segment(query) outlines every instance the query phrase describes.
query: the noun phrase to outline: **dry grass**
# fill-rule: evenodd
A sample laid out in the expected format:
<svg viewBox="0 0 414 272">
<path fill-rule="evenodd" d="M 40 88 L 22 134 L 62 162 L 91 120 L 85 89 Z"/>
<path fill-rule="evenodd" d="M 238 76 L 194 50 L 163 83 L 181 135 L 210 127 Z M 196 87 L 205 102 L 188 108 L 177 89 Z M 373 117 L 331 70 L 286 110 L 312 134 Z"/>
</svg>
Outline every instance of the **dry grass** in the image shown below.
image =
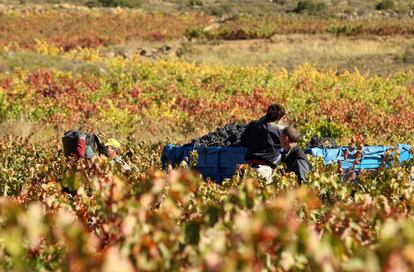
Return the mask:
<svg viewBox="0 0 414 272">
<path fill-rule="evenodd" d="M 15 121 L 7 121 L 0 124 L 0 138 L 9 137 L 14 139 L 18 138 L 27 139 L 32 143 L 46 143 L 54 139 L 59 139 L 59 135 L 62 133 L 51 128 L 47 128 L 44 124 L 40 124 L 26 120 L 22 119 Z"/>
<path fill-rule="evenodd" d="M 190 50 L 182 57 L 188 60 L 204 63 L 218 63 L 247 65 L 254 64 L 268 64 L 274 66 L 287 68 L 289 69 L 304 63 L 312 63 L 322 68 L 331 67 L 337 67 L 340 69 L 354 69 L 354 67 L 364 71 L 368 71 L 377 74 L 385 74 L 393 70 L 405 69 L 407 66 L 399 60 L 399 56 L 407 46 L 414 43 L 414 38 L 410 37 L 389 37 L 385 38 L 371 37 L 360 38 L 340 37 L 332 35 L 281 35 L 273 37 L 271 41 L 261 40 L 239 41 L 229 41 L 212 44 L 197 44 L 187 45 Z M 378 66 L 381 62 L 389 64 L 386 66 L 382 65 Z"/>
<path fill-rule="evenodd" d="M 395 36 L 391 37 L 356 37 L 338 36 L 326 34 L 322 35 L 305 35 L 294 34 L 290 35 L 276 35 L 270 40 L 219 41 L 211 42 L 183 42 L 178 40 L 169 42 L 134 42 L 101 49 L 104 55 L 111 53 L 113 55 L 123 51 L 137 53 L 142 49 L 156 50 L 167 44 L 172 48 L 165 56 L 161 53 L 156 56 L 168 58 L 177 56 L 188 61 L 211 64 L 227 64 L 248 65 L 265 64 L 290 70 L 299 65 L 306 63 L 314 64 L 319 68 L 326 68 L 335 67 L 340 71 L 357 69 L 363 72 L 368 72 L 372 74 L 385 75 L 404 69 L 412 68 L 411 48 L 414 43 L 414 37 Z M 44 56 L 31 51 L 21 51 L 17 52 L 0 53 L 0 72 L 10 71 L 22 66 L 30 70 L 36 70 L 41 68 L 62 70 L 77 73 L 90 72 L 100 74 L 100 66 L 79 62 L 66 60 L 59 57 Z"/>
</svg>

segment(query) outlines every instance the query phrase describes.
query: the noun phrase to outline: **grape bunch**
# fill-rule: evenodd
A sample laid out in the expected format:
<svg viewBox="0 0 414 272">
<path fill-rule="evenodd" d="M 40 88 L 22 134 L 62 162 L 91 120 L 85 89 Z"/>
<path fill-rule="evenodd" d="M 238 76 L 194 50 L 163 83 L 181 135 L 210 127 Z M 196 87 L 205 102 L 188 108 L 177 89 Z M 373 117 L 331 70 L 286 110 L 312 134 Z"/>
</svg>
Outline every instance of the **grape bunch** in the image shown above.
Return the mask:
<svg viewBox="0 0 414 272">
<path fill-rule="evenodd" d="M 335 139 L 327 137 L 321 137 L 313 136 L 307 146 L 309 148 L 338 148 L 338 146 L 335 140 Z"/>
<path fill-rule="evenodd" d="M 214 132 L 208 134 L 197 139 L 193 139 L 189 145 L 193 145 L 195 147 L 203 147 L 218 146 L 222 147 L 239 146 L 241 145 L 241 137 L 245 130 L 248 124 L 232 123 L 233 124 L 228 124 L 221 128 L 219 128 Z"/>
</svg>

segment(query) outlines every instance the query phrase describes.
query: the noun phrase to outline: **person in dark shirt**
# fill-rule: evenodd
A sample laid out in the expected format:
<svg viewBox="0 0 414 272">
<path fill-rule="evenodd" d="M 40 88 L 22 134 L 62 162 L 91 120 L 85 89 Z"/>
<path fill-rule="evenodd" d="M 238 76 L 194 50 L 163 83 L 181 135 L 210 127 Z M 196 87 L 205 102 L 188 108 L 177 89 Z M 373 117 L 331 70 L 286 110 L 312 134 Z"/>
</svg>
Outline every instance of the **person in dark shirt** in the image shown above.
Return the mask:
<svg viewBox="0 0 414 272">
<path fill-rule="evenodd" d="M 290 127 L 286 127 L 281 130 L 280 141 L 282 145 L 283 149 L 282 156 L 282 162 L 286 163 L 287 172 L 294 172 L 298 179 L 299 184 L 306 181 L 306 174 L 310 172 L 310 165 L 306 157 L 305 153 L 301 150 L 299 146 L 298 147 L 299 134 L 296 129 Z"/>
<path fill-rule="evenodd" d="M 280 138 L 280 128 L 274 123 L 280 121 L 285 114 L 285 109 L 282 105 L 276 104 L 271 104 L 268 108 L 265 116 L 258 120 L 250 122 L 247 127 L 241 138 L 242 146 L 246 147 L 247 151 L 244 158 L 251 167 L 257 171 L 259 175 L 266 179 L 266 183 L 272 183 L 272 177 L 273 168 L 280 162 L 280 150 L 281 146 L 279 138 Z"/>
</svg>

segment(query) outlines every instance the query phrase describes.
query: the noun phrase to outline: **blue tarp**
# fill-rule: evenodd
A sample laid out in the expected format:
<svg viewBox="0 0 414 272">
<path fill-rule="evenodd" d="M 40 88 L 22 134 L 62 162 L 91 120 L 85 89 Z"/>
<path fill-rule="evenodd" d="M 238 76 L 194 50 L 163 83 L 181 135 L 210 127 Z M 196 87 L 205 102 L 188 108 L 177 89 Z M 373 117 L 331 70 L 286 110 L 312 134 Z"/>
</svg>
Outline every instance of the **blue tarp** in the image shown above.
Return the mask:
<svg viewBox="0 0 414 272">
<path fill-rule="evenodd" d="M 393 161 L 392 158 L 396 155 L 394 150 L 398 150 L 399 156 L 399 164 L 412 158 L 411 150 L 411 146 L 403 144 L 401 144 L 395 147 L 393 146 L 367 146 L 363 148 L 362 156 L 360 158 L 359 162 L 355 164 L 355 169 L 376 169 L 380 167 L 384 162 L 387 167 Z M 332 164 L 332 163 L 341 162 L 341 167 L 344 169 L 348 169 L 352 167 L 357 157 L 357 150 L 350 151 L 349 147 L 343 147 L 335 149 L 313 148 L 305 150 L 305 153 L 309 154 L 313 156 L 322 157 L 324 161 L 325 165 Z M 385 155 L 388 150 L 392 150 L 391 154 L 392 156 L 391 160 L 385 161 Z M 348 154 L 347 158 L 344 157 L 347 152 Z"/>
</svg>

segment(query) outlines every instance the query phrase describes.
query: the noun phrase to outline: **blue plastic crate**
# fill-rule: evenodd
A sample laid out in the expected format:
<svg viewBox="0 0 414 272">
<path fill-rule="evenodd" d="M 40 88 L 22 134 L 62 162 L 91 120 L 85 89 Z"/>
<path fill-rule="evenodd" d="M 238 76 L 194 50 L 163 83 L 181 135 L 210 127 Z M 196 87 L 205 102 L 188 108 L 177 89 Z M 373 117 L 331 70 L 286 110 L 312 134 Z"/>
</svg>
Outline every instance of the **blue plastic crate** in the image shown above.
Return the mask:
<svg viewBox="0 0 414 272">
<path fill-rule="evenodd" d="M 198 152 L 198 162 L 196 167 L 205 179 L 210 178 L 220 185 L 224 179 L 232 177 L 237 165 L 246 163 L 244 157 L 246 149 L 241 147 L 203 147 L 195 148 L 192 146 L 177 146 L 168 144 L 164 148 L 161 158 L 164 170 L 169 163 L 175 166 L 179 165 L 185 158 L 190 159 L 190 152 L 194 150 Z"/>
</svg>

